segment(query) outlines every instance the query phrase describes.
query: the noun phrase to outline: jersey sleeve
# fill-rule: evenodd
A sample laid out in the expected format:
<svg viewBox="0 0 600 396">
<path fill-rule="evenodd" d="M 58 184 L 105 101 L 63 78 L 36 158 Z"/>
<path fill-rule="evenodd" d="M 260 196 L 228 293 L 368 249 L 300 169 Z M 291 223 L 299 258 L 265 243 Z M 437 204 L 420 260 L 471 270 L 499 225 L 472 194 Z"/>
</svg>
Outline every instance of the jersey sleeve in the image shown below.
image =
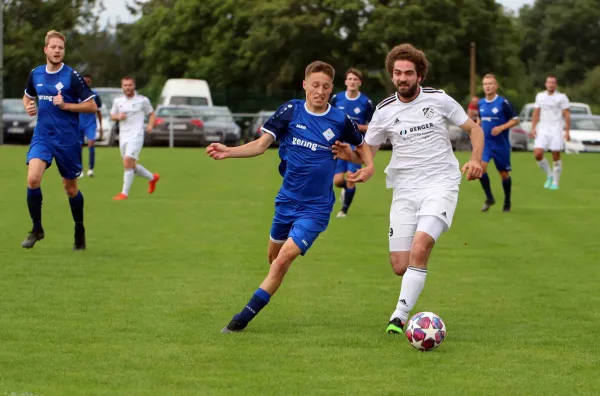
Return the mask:
<svg viewBox="0 0 600 396">
<path fill-rule="evenodd" d="M 82 102 L 85 102 L 95 97 L 95 94 L 91 90 L 87 84 L 79 74 L 74 69 L 71 78 L 71 88 L 74 94 L 74 97 L 78 99 Z"/>
<path fill-rule="evenodd" d="M 507 99 L 504 99 L 503 104 L 503 112 L 506 119 L 507 120 L 517 119 L 519 117 L 513 107 Z"/>
<path fill-rule="evenodd" d="M 355 122 L 351 120 L 349 116 L 345 115 L 345 122 L 341 137 L 342 141 L 349 143 L 355 146 L 359 146 L 363 144 L 364 140 L 363 136 L 359 131 L 357 126 Z"/>
<path fill-rule="evenodd" d="M 113 99 L 112 109 L 111 107 L 110 113 L 111 115 L 115 115 L 118 114 L 118 101 L 116 98 L 114 101 Z"/>
<path fill-rule="evenodd" d="M 332 107 L 336 107 L 337 97 L 337 95 L 332 95 L 331 99 L 330 100 L 330 104 Z"/>
<path fill-rule="evenodd" d="M 465 111 L 462 107 L 458 102 L 448 95 L 444 93 L 443 96 L 443 116 L 455 125 L 460 126 L 467 122 L 469 118 Z"/>
<path fill-rule="evenodd" d="M 291 121 L 294 113 L 294 106 L 292 102 L 287 102 L 278 108 L 278 109 L 264 124 L 261 128 L 261 132 L 271 134 L 275 140 L 279 139 L 286 132 Z"/>
<path fill-rule="evenodd" d="M 365 122 L 367 123 L 371 122 L 373 115 L 375 111 L 375 107 L 371 99 L 367 99 L 365 117 Z"/>
<path fill-rule="evenodd" d="M 568 95 L 563 94 L 560 102 L 562 111 L 563 110 L 565 110 L 569 109 L 570 105 L 570 102 L 567 96 Z"/>
<path fill-rule="evenodd" d="M 95 101 L 98 109 L 98 112 L 102 107 L 102 102 L 100 96 L 101 95 L 96 94 L 96 96 L 94 98 Z"/>
<path fill-rule="evenodd" d="M 29 75 L 28 79 L 27 86 L 24 93 L 30 98 L 34 98 L 37 97 L 37 93 L 33 77 L 33 70 L 32 70 Z"/>
<path fill-rule="evenodd" d="M 143 105 L 142 107 L 145 115 L 148 115 L 154 111 L 154 110 L 148 98 L 144 98 Z"/>
<path fill-rule="evenodd" d="M 535 109 L 541 108 L 541 100 L 542 98 L 540 93 L 539 92 L 536 96 L 534 106 Z"/>
<path fill-rule="evenodd" d="M 384 127 L 383 123 L 381 119 L 381 110 L 376 109 L 370 122 L 368 126 L 367 131 L 365 135 L 365 139 L 366 143 L 372 146 L 378 146 L 386 142 L 388 134 Z"/>
</svg>

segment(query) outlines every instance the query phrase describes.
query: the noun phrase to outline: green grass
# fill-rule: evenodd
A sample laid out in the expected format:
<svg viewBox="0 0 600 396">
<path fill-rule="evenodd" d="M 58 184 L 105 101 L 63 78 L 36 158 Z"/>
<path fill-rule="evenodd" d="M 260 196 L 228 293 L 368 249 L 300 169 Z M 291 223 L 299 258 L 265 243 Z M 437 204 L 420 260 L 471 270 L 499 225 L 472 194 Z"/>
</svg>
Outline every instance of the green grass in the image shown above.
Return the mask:
<svg viewBox="0 0 600 396">
<path fill-rule="evenodd" d="M 201 149 L 144 149 L 141 164 L 163 176 L 154 195 L 147 196 L 147 183 L 137 178 L 128 201 L 115 203 L 110 198 L 121 189 L 122 172 L 117 149 L 97 149 L 97 178 L 80 180 L 85 199 L 88 251 L 72 252 L 72 219 L 55 165 L 47 173 L 43 182 L 45 239 L 30 251 L 19 247 L 30 226 L 25 199 L 26 174 L 25 147 L 0 147 L 2 190 L 0 204 L 0 395 L 414 395 L 596 395 L 600 393 L 598 331 L 600 308 L 598 252 L 600 218 L 598 165 L 600 156 L 565 156 L 561 191 L 543 190 L 544 177 L 529 154 L 513 155 L 514 212 L 502 213 L 498 204 L 487 215 L 478 212 L 484 198 L 479 183 L 463 183 L 452 230 L 442 236 L 431 257 L 426 285 L 415 310 L 435 311 L 445 320 L 449 333 L 444 345 L 430 353 L 417 352 L 402 338 L 383 333 L 398 296 L 400 279 L 392 274 L 387 256 L 388 215 L 392 192 L 385 189 L 383 172 L 391 152 L 378 154 L 376 177 L 359 189 L 349 217 L 333 220 L 306 256 L 297 260 L 271 303 L 242 334 L 223 335 L 218 332 L 246 302 L 268 271 L 266 252 L 274 199 L 280 183 L 275 150 L 255 159 L 216 162 L 207 158 Z M 503 198 L 497 174 L 490 174 L 498 202 Z"/>
</svg>

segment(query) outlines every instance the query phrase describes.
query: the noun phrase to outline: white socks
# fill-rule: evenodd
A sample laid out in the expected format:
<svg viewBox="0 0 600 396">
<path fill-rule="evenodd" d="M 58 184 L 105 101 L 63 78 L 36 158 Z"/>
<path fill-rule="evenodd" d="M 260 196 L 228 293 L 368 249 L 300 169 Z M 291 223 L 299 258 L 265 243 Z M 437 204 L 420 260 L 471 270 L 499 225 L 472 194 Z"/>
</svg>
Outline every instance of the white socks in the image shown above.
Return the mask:
<svg viewBox="0 0 600 396">
<path fill-rule="evenodd" d="M 551 172 L 549 164 L 545 158 L 541 159 L 543 160 L 538 161 L 538 166 L 545 172 L 547 177 L 548 177 L 552 176 L 552 172 Z"/>
<path fill-rule="evenodd" d="M 399 318 L 404 324 L 408 319 L 408 315 L 413 308 L 420 294 L 423 289 L 427 273 L 428 270 L 409 266 L 405 274 L 403 275 L 398 303 L 395 310 L 390 319 Z"/>
<path fill-rule="evenodd" d="M 149 180 L 153 180 L 154 177 L 152 173 L 146 169 L 146 168 L 139 164 L 137 164 L 135 168 L 135 174 Z"/>
<path fill-rule="evenodd" d="M 562 163 L 560 160 L 554 162 L 553 171 L 553 183 L 557 185 L 558 185 L 561 174 L 562 166 L 561 167 Z"/>
<path fill-rule="evenodd" d="M 134 179 L 134 170 L 132 169 L 125 169 L 124 174 L 124 178 L 123 185 L 122 194 L 127 195 L 128 195 L 130 189 Z"/>
</svg>

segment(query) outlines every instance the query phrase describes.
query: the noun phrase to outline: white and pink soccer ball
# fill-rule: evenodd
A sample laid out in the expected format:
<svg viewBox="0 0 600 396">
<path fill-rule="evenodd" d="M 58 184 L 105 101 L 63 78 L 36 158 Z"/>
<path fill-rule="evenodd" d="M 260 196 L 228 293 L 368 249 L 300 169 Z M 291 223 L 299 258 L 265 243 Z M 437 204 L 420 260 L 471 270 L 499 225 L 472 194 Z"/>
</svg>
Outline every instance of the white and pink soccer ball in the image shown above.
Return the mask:
<svg viewBox="0 0 600 396">
<path fill-rule="evenodd" d="M 410 344 L 417 349 L 423 351 L 429 351 L 438 347 L 444 340 L 447 334 L 445 325 L 441 318 L 436 314 L 432 312 L 419 312 L 410 318 L 405 327 L 405 334 Z"/>
</svg>

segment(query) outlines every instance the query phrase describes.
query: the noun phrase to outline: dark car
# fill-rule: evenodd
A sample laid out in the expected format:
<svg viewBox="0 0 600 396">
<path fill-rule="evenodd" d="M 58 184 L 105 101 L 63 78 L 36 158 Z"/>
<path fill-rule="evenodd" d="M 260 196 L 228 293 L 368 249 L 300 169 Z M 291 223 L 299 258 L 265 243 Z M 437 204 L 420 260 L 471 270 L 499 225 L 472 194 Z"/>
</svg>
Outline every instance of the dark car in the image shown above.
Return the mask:
<svg viewBox="0 0 600 396">
<path fill-rule="evenodd" d="M 230 146 L 235 146 L 239 145 L 241 137 L 241 129 L 234 120 L 233 116 L 229 108 L 224 106 L 194 106 L 193 108 L 197 111 L 201 119 L 204 123 L 204 130 L 205 142 L 210 143 L 215 142 L 224 144 Z"/>
<path fill-rule="evenodd" d="M 38 118 L 29 116 L 25 110 L 22 99 L 3 99 L 2 103 L 3 109 L 4 139 L 6 143 L 24 143 L 28 144 L 31 140 L 37 119 Z"/>
<path fill-rule="evenodd" d="M 150 134 L 146 133 L 145 138 L 148 145 L 169 143 L 171 127 L 173 131 L 173 137 L 174 145 L 206 145 L 212 142 L 209 136 L 207 140 L 205 128 L 205 122 L 201 119 L 201 115 L 197 108 L 189 106 L 175 106 L 158 106 L 155 111 L 156 117 L 154 129 Z"/>
</svg>

